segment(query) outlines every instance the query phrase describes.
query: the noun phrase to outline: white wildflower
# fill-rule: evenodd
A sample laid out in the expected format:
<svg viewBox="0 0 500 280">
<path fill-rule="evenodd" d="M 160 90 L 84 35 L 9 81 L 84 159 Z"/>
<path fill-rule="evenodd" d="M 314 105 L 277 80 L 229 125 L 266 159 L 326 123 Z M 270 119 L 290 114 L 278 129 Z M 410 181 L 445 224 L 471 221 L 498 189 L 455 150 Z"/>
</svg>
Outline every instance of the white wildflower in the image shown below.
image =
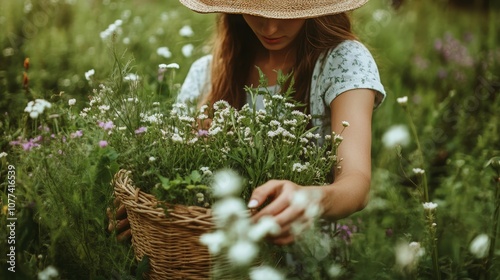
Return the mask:
<svg viewBox="0 0 500 280">
<path fill-rule="evenodd" d="M 185 58 L 186 57 L 191 57 L 193 52 L 194 48 L 193 44 L 187 44 L 182 47 L 181 51 Z"/>
<path fill-rule="evenodd" d="M 212 254 L 218 254 L 221 250 L 226 239 L 226 236 L 224 232 L 220 230 L 214 231 L 216 232 L 202 234 L 200 237 L 200 242 L 208 247 L 209 252 Z"/>
<path fill-rule="evenodd" d="M 95 74 L 95 69 L 91 69 L 85 72 L 85 76 L 86 80 L 90 81 L 92 76 Z"/>
<path fill-rule="evenodd" d="M 151 157 L 150 156 L 148 160 L 150 161 L 148 162 L 152 162 L 156 161 L 156 158 L 152 156 Z"/>
<path fill-rule="evenodd" d="M 108 105 L 102 105 L 98 106 L 98 109 L 103 113 L 109 110 L 110 108 L 110 106 Z"/>
<path fill-rule="evenodd" d="M 330 277 L 335 278 L 341 276 L 343 272 L 341 266 L 337 264 L 332 264 L 328 270 L 328 273 Z"/>
<path fill-rule="evenodd" d="M 199 138 L 195 137 L 191 139 L 186 143 L 191 144 L 193 144 L 197 142 L 199 140 L 197 139 Z"/>
<path fill-rule="evenodd" d="M 432 210 L 436 209 L 438 205 L 436 203 L 430 202 L 426 202 L 422 204 L 424 205 L 423 206 L 425 210 Z"/>
<path fill-rule="evenodd" d="M 171 63 L 165 66 L 167 67 L 165 68 L 170 69 L 178 69 L 180 68 L 179 64 L 175 63 Z"/>
<path fill-rule="evenodd" d="M 212 172 L 209 167 L 201 167 L 200 169 L 203 173 L 203 175 L 212 175 Z"/>
<path fill-rule="evenodd" d="M 282 274 L 275 269 L 269 266 L 257 266 L 259 267 L 255 267 L 251 268 L 249 275 L 250 276 L 250 280 L 284 280 L 285 278 Z"/>
<path fill-rule="evenodd" d="M 159 64 L 158 67 L 160 70 L 166 70 L 167 68 L 167 64 L 163 63 L 161 64 Z"/>
<path fill-rule="evenodd" d="M 425 170 L 424 170 L 420 168 L 413 168 L 413 172 L 418 175 L 421 175 L 425 173 Z"/>
<path fill-rule="evenodd" d="M 406 96 L 402 97 L 397 98 L 397 103 L 402 104 L 400 105 L 404 105 L 407 104 L 408 100 L 408 97 Z"/>
<path fill-rule="evenodd" d="M 217 134 L 222 131 L 221 127 L 210 127 L 209 130 L 209 134 L 212 135 L 212 136 Z"/>
<path fill-rule="evenodd" d="M 408 244 L 405 243 L 401 243 L 397 246 L 395 251 L 396 255 L 396 264 L 399 269 L 404 270 L 411 270 L 415 269 L 417 265 L 419 260 L 425 253 L 425 249 L 421 248 L 420 243 L 416 242 L 412 242 Z"/>
<path fill-rule="evenodd" d="M 190 37 L 194 35 L 194 33 L 192 29 L 189 25 L 186 25 L 182 27 L 179 31 L 179 35 L 183 36 L 184 37 Z"/>
<path fill-rule="evenodd" d="M 212 187 L 214 196 L 217 197 L 240 196 L 239 195 L 241 191 L 242 184 L 242 180 L 240 176 L 234 171 L 227 169 L 225 170 L 219 171 L 214 175 L 214 179 Z"/>
<path fill-rule="evenodd" d="M 179 135 L 180 134 L 174 133 L 171 138 L 173 140 L 171 141 L 178 142 L 183 142 L 183 138 Z"/>
<path fill-rule="evenodd" d="M 260 218 L 256 224 L 254 224 L 248 232 L 248 237 L 253 241 L 257 242 L 261 240 L 268 235 L 272 235 L 271 236 L 279 234 L 281 230 L 280 226 L 272 216 L 264 216 Z"/>
<path fill-rule="evenodd" d="M 1 152 L 0 154 L 0 158 L 6 157 L 8 154 L 5 152 Z"/>
<path fill-rule="evenodd" d="M 237 265 L 247 265 L 251 263 L 255 258 L 257 256 L 258 250 L 257 246 L 253 242 L 241 240 L 242 241 L 237 241 L 234 245 L 230 247 L 228 252 L 228 256 L 229 261 Z"/>
<path fill-rule="evenodd" d="M 473 239 L 469 247 L 469 251 L 477 258 L 483 258 L 487 256 L 490 246 L 490 241 L 491 243 L 489 236 L 486 234 L 480 234 Z"/>
<path fill-rule="evenodd" d="M 45 270 L 39 272 L 38 275 L 38 279 L 41 280 L 48 280 L 56 278 L 60 275 L 59 274 L 57 270 L 54 266 L 50 265 L 43 269 Z"/>
<path fill-rule="evenodd" d="M 43 99 L 35 99 L 35 101 L 30 101 L 25 108 L 24 111 L 25 112 L 29 113 L 30 117 L 34 119 L 38 117 L 39 115 L 43 113 L 46 108 L 50 108 L 52 107 L 51 103 Z"/>
<path fill-rule="evenodd" d="M 342 121 L 343 128 L 344 127 L 349 127 L 350 126 L 349 122 L 345 121 Z"/>
<path fill-rule="evenodd" d="M 300 172 L 299 173 L 303 171 L 308 169 L 309 164 L 308 163 L 304 164 L 300 163 L 294 163 L 292 167 L 292 171 L 296 172 Z"/>
<path fill-rule="evenodd" d="M 76 103 L 76 99 L 69 99 L 68 101 L 68 105 L 71 106 L 75 105 Z"/>
<path fill-rule="evenodd" d="M 403 146 L 407 146 L 410 142 L 410 134 L 407 127 L 404 125 L 393 125 L 385 132 L 382 138 L 382 142 L 386 148 L 391 148 L 395 147 L 399 145 Z"/>
<path fill-rule="evenodd" d="M 165 58 L 171 58 L 172 54 L 170 51 L 168 47 L 161 47 L 157 49 L 157 54 Z"/>
<path fill-rule="evenodd" d="M 248 216 L 247 209 L 245 205 L 241 199 L 232 197 L 229 197 L 219 201 L 214 204 L 212 212 L 216 223 L 219 226 L 225 226 L 231 217 L 236 217 L 240 218 Z"/>
<path fill-rule="evenodd" d="M 137 81 L 139 80 L 139 76 L 135 74 L 131 73 L 127 74 L 124 78 L 124 81 Z"/>
</svg>

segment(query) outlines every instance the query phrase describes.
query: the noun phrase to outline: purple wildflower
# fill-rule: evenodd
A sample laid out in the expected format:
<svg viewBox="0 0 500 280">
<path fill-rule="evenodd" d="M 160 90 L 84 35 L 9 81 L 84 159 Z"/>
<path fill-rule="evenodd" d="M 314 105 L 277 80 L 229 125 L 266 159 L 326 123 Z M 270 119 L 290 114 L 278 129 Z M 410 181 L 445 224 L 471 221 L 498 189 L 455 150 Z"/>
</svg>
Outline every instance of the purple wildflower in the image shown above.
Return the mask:
<svg viewBox="0 0 500 280">
<path fill-rule="evenodd" d="M 197 135 L 199 137 L 206 136 L 210 135 L 209 134 L 208 130 L 199 129 Z"/>
<path fill-rule="evenodd" d="M 135 129 L 135 134 L 141 134 L 147 131 L 147 128 L 145 127 L 142 127 L 138 128 L 136 131 Z"/>
<path fill-rule="evenodd" d="M 79 130 L 75 132 L 70 134 L 70 137 L 73 138 L 78 138 L 83 136 L 83 132 L 80 130 Z"/>
<path fill-rule="evenodd" d="M 115 126 L 112 121 L 105 122 L 99 121 L 98 123 L 99 127 L 103 128 L 105 131 L 113 129 Z"/>
<path fill-rule="evenodd" d="M 103 148 L 108 146 L 108 142 L 106 140 L 103 140 L 99 141 L 99 145 L 102 149 Z"/>
</svg>

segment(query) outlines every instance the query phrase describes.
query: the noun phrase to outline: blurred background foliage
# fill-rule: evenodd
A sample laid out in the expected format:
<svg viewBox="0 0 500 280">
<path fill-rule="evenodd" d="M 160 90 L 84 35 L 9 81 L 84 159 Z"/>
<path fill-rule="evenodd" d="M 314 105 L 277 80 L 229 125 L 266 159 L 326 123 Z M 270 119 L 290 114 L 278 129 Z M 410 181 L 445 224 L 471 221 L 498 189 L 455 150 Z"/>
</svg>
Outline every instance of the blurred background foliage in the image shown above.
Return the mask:
<svg viewBox="0 0 500 280">
<path fill-rule="evenodd" d="M 467 245 L 473 237 L 482 232 L 489 232 L 494 208 L 492 172 L 485 164 L 490 158 L 500 155 L 499 129 L 500 125 L 500 1 L 488 0 L 395 0 L 391 1 L 371 0 L 367 5 L 353 13 L 354 25 L 359 38 L 371 49 L 378 63 L 382 80 L 388 94 L 386 101 L 374 114 L 373 129 L 373 183 L 372 200 L 368 208 L 350 218 L 358 227 L 352 238 L 348 265 L 356 279 L 393 279 L 394 246 L 399 239 L 420 240 L 425 234 L 419 201 L 411 170 L 415 165 L 417 148 L 414 139 L 397 149 L 384 141 L 384 137 L 394 125 L 408 126 L 408 118 L 396 101 L 396 97 L 409 96 L 408 106 L 422 145 L 432 201 L 438 202 L 438 235 L 443 277 L 451 279 L 466 278 L 475 279 L 484 263 L 471 257 L 467 250 Z M 171 101 L 193 61 L 209 52 L 210 37 L 214 29 L 214 16 L 193 13 L 180 5 L 176 0 L 148 1 L 97 0 L 87 1 L 63 0 L 0 0 L 0 142 L 1 150 L 10 153 L 9 142 L 16 138 L 27 121 L 22 115 L 28 101 L 41 97 L 52 102 L 74 98 L 80 101 L 76 106 L 82 106 L 99 82 L 107 81 L 113 74 L 116 52 L 122 62 L 130 62 L 129 72 L 138 74 L 146 88 L 163 100 Z M 95 232 L 90 236 L 82 235 L 78 243 L 93 241 L 92 246 L 96 251 L 74 245 L 75 241 L 61 242 L 81 230 L 69 221 L 82 210 L 89 219 L 108 205 L 102 205 L 88 213 L 77 203 L 108 202 L 105 194 L 93 193 L 79 199 L 49 227 L 54 228 L 60 223 L 58 231 L 43 237 L 36 235 L 38 215 L 50 215 L 54 213 L 38 213 L 48 208 L 35 208 L 27 202 L 21 206 L 20 219 L 26 222 L 21 238 L 30 259 L 25 259 L 27 275 L 33 275 L 40 267 L 36 258 L 41 251 L 51 257 L 43 263 L 56 263 L 66 279 L 96 279 L 98 274 L 107 279 L 124 277 L 131 268 L 129 251 L 118 244 L 105 246 L 106 239 Z M 69 186 L 100 185 L 93 172 L 81 177 L 79 166 L 63 165 L 73 177 L 57 180 L 72 182 Z M 167 88 L 157 78 L 160 63 L 178 63 L 181 67 L 170 75 L 173 80 Z M 422 262 L 421 279 L 429 279 L 431 263 L 429 259 Z M 113 263 L 112 257 L 115 251 L 126 255 Z M 96 71 L 89 81 L 84 73 L 92 69 Z M 97 159 L 106 160 L 108 155 L 97 155 Z M 92 166 L 99 166 L 100 162 L 86 162 Z M 114 36 L 105 32 L 114 27 Z M 498 264 L 493 271 L 500 273 Z M 117 267 L 124 270 L 117 274 Z"/>
</svg>

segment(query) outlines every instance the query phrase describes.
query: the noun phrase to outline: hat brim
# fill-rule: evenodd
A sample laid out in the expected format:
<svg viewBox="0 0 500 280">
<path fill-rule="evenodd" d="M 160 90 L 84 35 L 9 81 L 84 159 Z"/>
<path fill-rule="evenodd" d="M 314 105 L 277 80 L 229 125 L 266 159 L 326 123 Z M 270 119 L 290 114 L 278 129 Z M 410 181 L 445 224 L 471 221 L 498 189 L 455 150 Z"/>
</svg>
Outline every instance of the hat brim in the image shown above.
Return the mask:
<svg viewBox="0 0 500 280">
<path fill-rule="evenodd" d="M 307 1 L 308 5 L 301 7 L 298 5 L 290 5 L 289 2 L 281 0 L 267 1 L 266 5 L 259 4 L 259 0 L 179 0 L 183 5 L 192 10 L 199 13 L 217 13 L 240 14 L 246 14 L 264 17 L 267 18 L 286 19 L 310 18 L 340 13 L 350 11 L 358 8 L 364 5 L 369 0 L 358 0 L 316 1 L 321 3 L 314 5 L 311 4 L 312 1 Z"/>
</svg>

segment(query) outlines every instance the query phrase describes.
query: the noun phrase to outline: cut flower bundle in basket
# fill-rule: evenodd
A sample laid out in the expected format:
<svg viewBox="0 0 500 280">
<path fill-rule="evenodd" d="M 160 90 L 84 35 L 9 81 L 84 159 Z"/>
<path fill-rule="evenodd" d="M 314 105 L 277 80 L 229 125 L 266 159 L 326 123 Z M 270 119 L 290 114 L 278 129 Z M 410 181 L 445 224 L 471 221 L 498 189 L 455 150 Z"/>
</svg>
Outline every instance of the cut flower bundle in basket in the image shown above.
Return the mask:
<svg viewBox="0 0 500 280">
<path fill-rule="evenodd" d="M 232 107 L 225 101 L 218 101 L 211 106 L 205 105 L 198 108 L 183 104 L 174 104 L 166 109 L 155 102 L 148 102 L 135 85 L 131 85 L 130 96 L 119 96 L 112 88 L 102 85 L 94 93 L 89 106 L 81 112 L 89 121 L 97 123 L 102 130 L 106 143 L 116 152 L 120 169 L 113 180 L 115 194 L 126 207 L 131 227 L 133 246 L 138 260 L 148 257 L 150 264 L 149 278 L 154 279 L 209 279 L 214 268 L 214 258 L 210 256 L 206 247 L 200 243 L 200 236 L 216 229 L 211 212 L 215 197 L 212 189 L 214 173 L 221 169 L 230 169 L 241 177 L 243 187 L 238 193 L 237 198 L 247 201 L 254 188 L 271 179 L 286 179 L 301 185 L 321 185 L 332 182 L 332 170 L 339 163 L 335 153 L 343 138 L 338 134 L 321 136 L 310 126 L 311 116 L 297 110 L 302 106 L 292 99 L 293 80 L 287 91 L 271 92 L 266 86 L 266 81 L 262 76 L 260 88 L 246 88 L 253 101 L 239 109 Z M 278 88 L 282 88 L 289 77 L 279 73 Z M 263 95 L 262 108 L 258 108 L 256 95 Z"/>
</svg>

